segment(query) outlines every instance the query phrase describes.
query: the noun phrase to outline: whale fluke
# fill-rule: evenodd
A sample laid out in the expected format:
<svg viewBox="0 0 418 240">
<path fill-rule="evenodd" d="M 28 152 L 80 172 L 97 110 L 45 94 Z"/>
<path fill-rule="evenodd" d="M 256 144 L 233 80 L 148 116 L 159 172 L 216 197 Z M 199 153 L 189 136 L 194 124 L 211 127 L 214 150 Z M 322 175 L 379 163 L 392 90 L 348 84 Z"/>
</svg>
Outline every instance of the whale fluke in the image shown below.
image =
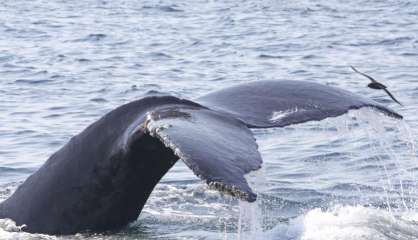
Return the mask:
<svg viewBox="0 0 418 240">
<path fill-rule="evenodd" d="M 249 127 L 279 127 L 341 115 L 352 109 L 371 107 L 393 118 L 403 118 L 399 114 L 371 100 L 338 88 L 308 82 L 292 81 L 259 81 L 229 88 L 203 96 L 195 101 L 191 101 L 170 96 L 149 96 L 116 108 L 88 127 L 51 156 L 40 169 L 30 176 L 10 197 L 0 204 L 0 218 L 10 218 L 20 225 L 26 225 L 23 231 L 52 234 L 71 234 L 84 231 L 99 232 L 118 229 L 137 219 L 154 187 L 180 157 L 188 167 L 211 187 L 249 202 L 256 201 L 256 195 L 249 186 L 244 175 L 261 167 L 262 159 L 257 149 L 257 145 Z"/>
<path fill-rule="evenodd" d="M 249 187 L 243 175 L 261 167 L 261 157 L 257 149 L 258 148 L 252 133 L 242 122 L 211 110 L 199 108 L 176 108 L 165 108 L 149 114 L 149 121 L 146 125 L 147 129 L 151 136 L 155 136 L 169 148 L 173 150 L 176 155 L 183 160 L 188 167 L 211 187 L 238 197 L 244 200 L 252 202 L 256 200 L 256 196 Z"/>
<path fill-rule="evenodd" d="M 381 112 L 391 117 L 402 119 L 401 115 L 372 100 L 339 88 L 306 81 L 257 81 L 228 88 L 208 94 L 197 99 L 196 101 L 203 105 L 216 110 L 227 113 L 244 122 L 250 127 L 257 128 L 280 127 L 311 121 L 318 121 L 330 117 L 335 117 L 346 113 L 350 110 L 357 109 L 364 107 L 369 107 Z"/>
<path fill-rule="evenodd" d="M 168 96 L 154 96 L 130 103 L 114 110 L 73 138 L 20 186 L 12 196 L 0 205 L 2 214 L 14 220 L 19 225 L 27 225 L 24 231 L 54 234 L 70 234 L 85 230 L 96 232 L 120 228 L 137 218 L 154 187 L 180 157 L 193 172 L 213 188 L 251 202 L 257 198 L 244 179 L 244 174 L 261 167 L 261 158 L 254 138 L 250 130 L 240 121 L 220 114 L 190 101 Z"/>
</svg>

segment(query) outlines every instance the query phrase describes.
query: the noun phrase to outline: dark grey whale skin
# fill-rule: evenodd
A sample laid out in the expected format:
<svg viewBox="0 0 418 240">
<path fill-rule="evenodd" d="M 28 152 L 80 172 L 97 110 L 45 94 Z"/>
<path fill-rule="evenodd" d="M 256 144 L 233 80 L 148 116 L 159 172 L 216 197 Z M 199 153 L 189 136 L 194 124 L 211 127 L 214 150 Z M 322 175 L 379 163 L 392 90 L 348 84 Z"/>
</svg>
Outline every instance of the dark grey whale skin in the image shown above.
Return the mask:
<svg viewBox="0 0 418 240">
<path fill-rule="evenodd" d="M 375 102 L 344 90 L 310 82 L 290 81 L 258 81 L 229 88 L 212 93 L 198 99 L 194 102 L 169 96 L 157 96 L 147 97 L 124 105 L 110 112 L 87 128 L 50 157 L 42 167 L 28 178 L 15 192 L 12 196 L 0 204 L 0 218 L 9 218 L 15 221 L 17 225 L 26 225 L 23 231 L 51 234 L 72 234 L 85 231 L 98 232 L 120 229 L 137 218 L 154 187 L 179 158 L 210 186 L 248 201 L 255 201 L 256 197 L 244 178 L 244 174 L 261 167 L 262 160 L 251 132 L 247 127 L 279 127 L 341 115 L 352 109 L 371 107 L 391 117 L 402 118 L 399 114 Z M 280 119 L 272 118 L 274 112 L 287 113 Z"/>
<path fill-rule="evenodd" d="M 329 117 L 336 117 L 346 113 L 350 110 L 359 109 L 365 107 L 369 107 L 381 112 L 391 117 L 402 119 L 402 116 L 390 109 L 372 100 L 342 89 L 313 82 L 303 81 L 292 81 L 262 81 L 252 82 L 231 87 L 210 93 L 195 100 L 205 106 L 218 111 L 230 114 L 246 123 L 248 127 L 255 128 L 281 127 L 311 121 L 319 121 Z M 273 112 L 277 112 L 288 113 L 284 117 L 276 121 L 270 121 Z"/>
<path fill-rule="evenodd" d="M 83 230 L 100 231 L 119 228 L 136 219 L 153 188 L 177 159 L 170 149 L 163 147 L 161 142 L 145 134 L 141 136 L 124 150 L 123 135 L 134 121 L 145 122 L 145 113 L 149 110 L 164 104 L 181 104 L 182 101 L 172 97 L 148 98 L 130 103 L 114 110 L 73 138 L 62 148 L 51 156 L 45 164 L 22 184 L 10 198 L 3 202 L 0 208 L 0 217 L 12 218 L 18 225 L 27 224 L 26 231 L 53 234 L 68 234 Z"/>
</svg>

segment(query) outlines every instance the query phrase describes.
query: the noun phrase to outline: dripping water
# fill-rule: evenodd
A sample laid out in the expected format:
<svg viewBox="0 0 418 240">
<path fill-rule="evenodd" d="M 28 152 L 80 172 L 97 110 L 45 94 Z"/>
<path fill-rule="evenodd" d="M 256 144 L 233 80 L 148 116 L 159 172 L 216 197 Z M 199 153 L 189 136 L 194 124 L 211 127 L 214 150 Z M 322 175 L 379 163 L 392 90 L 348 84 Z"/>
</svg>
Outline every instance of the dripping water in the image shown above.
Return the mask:
<svg viewBox="0 0 418 240">
<path fill-rule="evenodd" d="M 332 142 L 326 147 L 335 152 L 349 149 L 349 158 L 354 158 L 353 164 L 340 163 L 353 168 L 368 164 L 375 168 L 379 177 L 378 184 L 371 184 L 371 188 L 378 193 L 380 201 L 373 197 L 368 197 L 369 192 L 360 188 L 352 191 L 349 195 L 358 195 L 354 200 L 347 201 L 344 196 L 337 196 L 326 204 L 318 206 L 314 204 L 306 207 L 305 211 L 286 222 L 280 222 L 272 228 L 266 227 L 266 222 L 271 218 L 265 210 L 271 202 L 266 197 L 268 190 L 266 186 L 265 166 L 261 170 L 246 177 L 252 187 L 260 196 L 255 203 L 240 202 L 238 219 L 237 238 L 241 240 L 252 239 L 273 239 L 278 236 L 282 239 L 322 239 L 328 230 L 332 232 L 328 239 L 352 239 L 358 235 L 363 239 L 381 239 L 373 236 L 381 236 L 396 239 L 409 239 L 417 235 L 416 227 L 418 195 L 417 156 L 415 135 L 406 121 L 389 119 L 370 109 L 362 109 L 351 111 L 345 116 L 314 123 L 309 123 L 283 129 L 254 130 L 255 134 L 262 147 L 261 151 L 268 163 L 270 155 L 265 153 L 272 148 L 276 152 L 282 152 L 280 148 L 286 149 L 284 142 L 276 143 L 278 137 L 287 138 L 291 141 L 298 140 L 312 145 L 310 141 L 297 138 L 297 131 L 308 132 L 316 131 L 316 133 L 302 133 L 301 135 L 308 136 L 318 134 L 314 141 Z M 367 186 L 371 183 L 359 179 L 359 184 Z M 320 162 L 327 162 L 326 155 Z M 346 229 L 352 229 L 352 233 Z"/>
</svg>

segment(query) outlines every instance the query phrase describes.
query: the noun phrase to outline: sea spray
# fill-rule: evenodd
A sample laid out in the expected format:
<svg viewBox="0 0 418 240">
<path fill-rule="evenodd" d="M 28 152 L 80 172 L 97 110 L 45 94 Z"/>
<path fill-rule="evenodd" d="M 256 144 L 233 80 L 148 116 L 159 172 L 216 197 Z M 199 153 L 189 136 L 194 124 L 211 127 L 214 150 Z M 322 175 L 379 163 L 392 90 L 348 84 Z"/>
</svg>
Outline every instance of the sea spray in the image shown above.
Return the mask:
<svg viewBox="0 0 418 240">
<path fill-rule="evenodd" d="M 13 220 L 7 219 L 0 219 L 0 239 L 3 240 L 14 240 L 18 239 L 33 240 L 57 240 L 58 238 L 54 236 L 50 236 L 42 234 L 32 234 L 24 232 L 22 232 L 22 230 L 25 226 L 24 225 L 20 226 L 17 226 L 15 222 Z"/>
<path fill-rule="evenodd" d="M 385 178 L 382 186 L 385 190 L 387 209 L 392 212 L 392 206 L 396 207 L 398 211 L 403 211 L 416 210 L 418 178 L 416 164 L 418 163 L 416 153 L 416 144 L 412 137 L 413 133 L 405 120 L 400 121 L 396 121 L 386 118 L 382 118 L 377 114 L 371 110 L 366 109 L 357 112 L 357 117 L 364 127 L 366 124 L 365 131 L 369 139 L 371 152 L 379 161 L 382 168 L 385 173 Z"/>
<path fill-rule="evenodd" d="M 411 130 L 406 121 L 392 120 L 370 109 L 353 110 L 341 117 L 328 119 L 321 122 L 303 124 L 299 126 L 292 126 L 287 129 L 256 130 L 260 135 L 267 134 L 277 131 L 285 138 L 294 131 L 320 131 L 316 133 L 307 133 L 322 135 L 309 139 L 300 139 L 301 143 L 312 144 L 312 140 L 317 142 L 314 148 L 319 151 L 316 146 L 331 148 L 332 152 L 347 151 L 352 163 L 342 163 L 348 166 L 352 165 L 352 172 L 355 168 L 357 163 L 366 167 L 370 166 L 381 170 L 380 175 L 377 171 L 372 178 L 381 175 L 380 184 L 370 186 L 383 201 L 376 202 L 367 194 L 363 193 L 364 187 L 368 187 L 368 182 L 358 182 L 363 188 L 357 187 L 357 200 L 353 200 L 349 205 L 344 205 L 338 196 L 328 204 L 327 208 L 308 208 L 306 212 L 291 220 L 287 223 L 279 223 L 272 229 L 265 229 L 266 215 L 264 203 L 260 199 L 267 182 L 262 180 L 265 176 L 261 170 L 247 176 L 247 180 L 251 183 L 252 188 L 260 195 L 256 203 L 239 202 L 238 232 L 237 239 L 276 239 L 279 235 L 281 239 L 300 239 L 307 240 L 324 239 L 324 235 L 332 239 L 385 239 L 386 237 L 396 239 L 410 239 L 418 234 L 415 230 L 415 220 L 406 221 L 404 216 L 416 216 L 417 192 L 417 158 L 415 134 Z M 280 149 L 282 145 L 269 142 L 272 148 Z M 326 155 L 320 161 L 327 163 Z M 324 145 L 321 141 L 330 142 Z M 384 202 L 383 206 L 377 203 Z"/>
<path fill-rule="evenodd" d="M 413 222 L 406 220 L 401 217 L 395 217 L 390 213 L 382 209 L 371 208 L 358 205 L 351 206 L 337 205 L 327 210 L 316 208 L 311 210 L 305 214 L 291 221 L 292 228 L 300 230 L 296 239 L 307 240 L 320 240 L 324 239 L 331 240 L 369 240 L 392 239 L 406 240 L 409 239 L 415 239 L 418 233 L 416 226 Z"/>
<path fill-rule="evenodd" d="M 254 240 L 263 239 L 263 228 L 264 224 L 263 203 L 260 199 L 262 197 L 259 193 L 258 200 L 252 203 L 247 202 L 243 201 L 239 201 L 239 207 L 238 230 L 238 240 Z M 258 193 L 264 192 L 264 186 L 267 181 L 265 175 L 264 169 L 262 168 L 258 170 L 246 175 L 247 180 L 252 189 Z"/>
<path fill-rule="evenodd" d="M 406 145 L 404 153 L 404 158 L 411 159 L 411 162 L 418 163 L 418 153 L 417 149 L 418 133 L 414 132 L 404 119 L 398 127 L 398 131 L 400 132 L 399 136 L 401 141 Z M 412 179 L 411 186 L 408 191 L 409 195 L 412 196 L 418 197 L 418 173 L 417 168 L 413 168 L 413 169 L 406 172 L 409 173 L 409 178 Z M 411 198 L 410 202 L 412 210 L 417 211 L 418 209 L 418 201 Z"/>
</svg>

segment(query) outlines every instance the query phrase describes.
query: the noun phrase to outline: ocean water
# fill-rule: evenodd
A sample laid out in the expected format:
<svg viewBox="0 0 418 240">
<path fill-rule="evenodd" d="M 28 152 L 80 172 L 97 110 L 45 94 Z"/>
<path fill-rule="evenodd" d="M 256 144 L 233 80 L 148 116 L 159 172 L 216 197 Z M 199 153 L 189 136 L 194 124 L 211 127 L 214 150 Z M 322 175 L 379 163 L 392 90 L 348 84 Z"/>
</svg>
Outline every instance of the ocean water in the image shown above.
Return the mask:
<svg viewBox="0 0 418 240">
<path fill-rule="evenodd" d="M 117 233 L 72 235 L 59 237 L 25 233 L 8 220 L 0 220 L 0 239 L 266 239 L 301 239 L 305 240 L 328 239 L 418 239 L 418 132 L 418 2 L 401 0 L 341 1 L 337 0 L 253 1 L 218 1 L 212 0 L 180 1 L 88 0 L 83 1 L 45 0 L 1 0 L 0 9 L 0 202 L 6 198 L 55 151 L 76 134 L 107 112 L 122 104 L 140 98 L 150 92 L 160 92 L 191 99 L 212 91 L 236 84 L 260 80 L 305 80 L 337 86 L 363 95 L 389 106 L 403 115 L 405 120 L 395 121 L 366 109 L 333 119 L 280 128 L 254 131 L 264 161 L 262 169 L 247 177 L 260 196 L 256 203 L 248 204 L 210 190 L 180 161 L 170 171 L 157 186 L 138 220 Z M 370 74 L 385 84 L 404 105 L 400 106 L 389 99 L 384 92 L 367 89 L 368 80 L 352 72 L 350 65 Z"/>
</svg>

